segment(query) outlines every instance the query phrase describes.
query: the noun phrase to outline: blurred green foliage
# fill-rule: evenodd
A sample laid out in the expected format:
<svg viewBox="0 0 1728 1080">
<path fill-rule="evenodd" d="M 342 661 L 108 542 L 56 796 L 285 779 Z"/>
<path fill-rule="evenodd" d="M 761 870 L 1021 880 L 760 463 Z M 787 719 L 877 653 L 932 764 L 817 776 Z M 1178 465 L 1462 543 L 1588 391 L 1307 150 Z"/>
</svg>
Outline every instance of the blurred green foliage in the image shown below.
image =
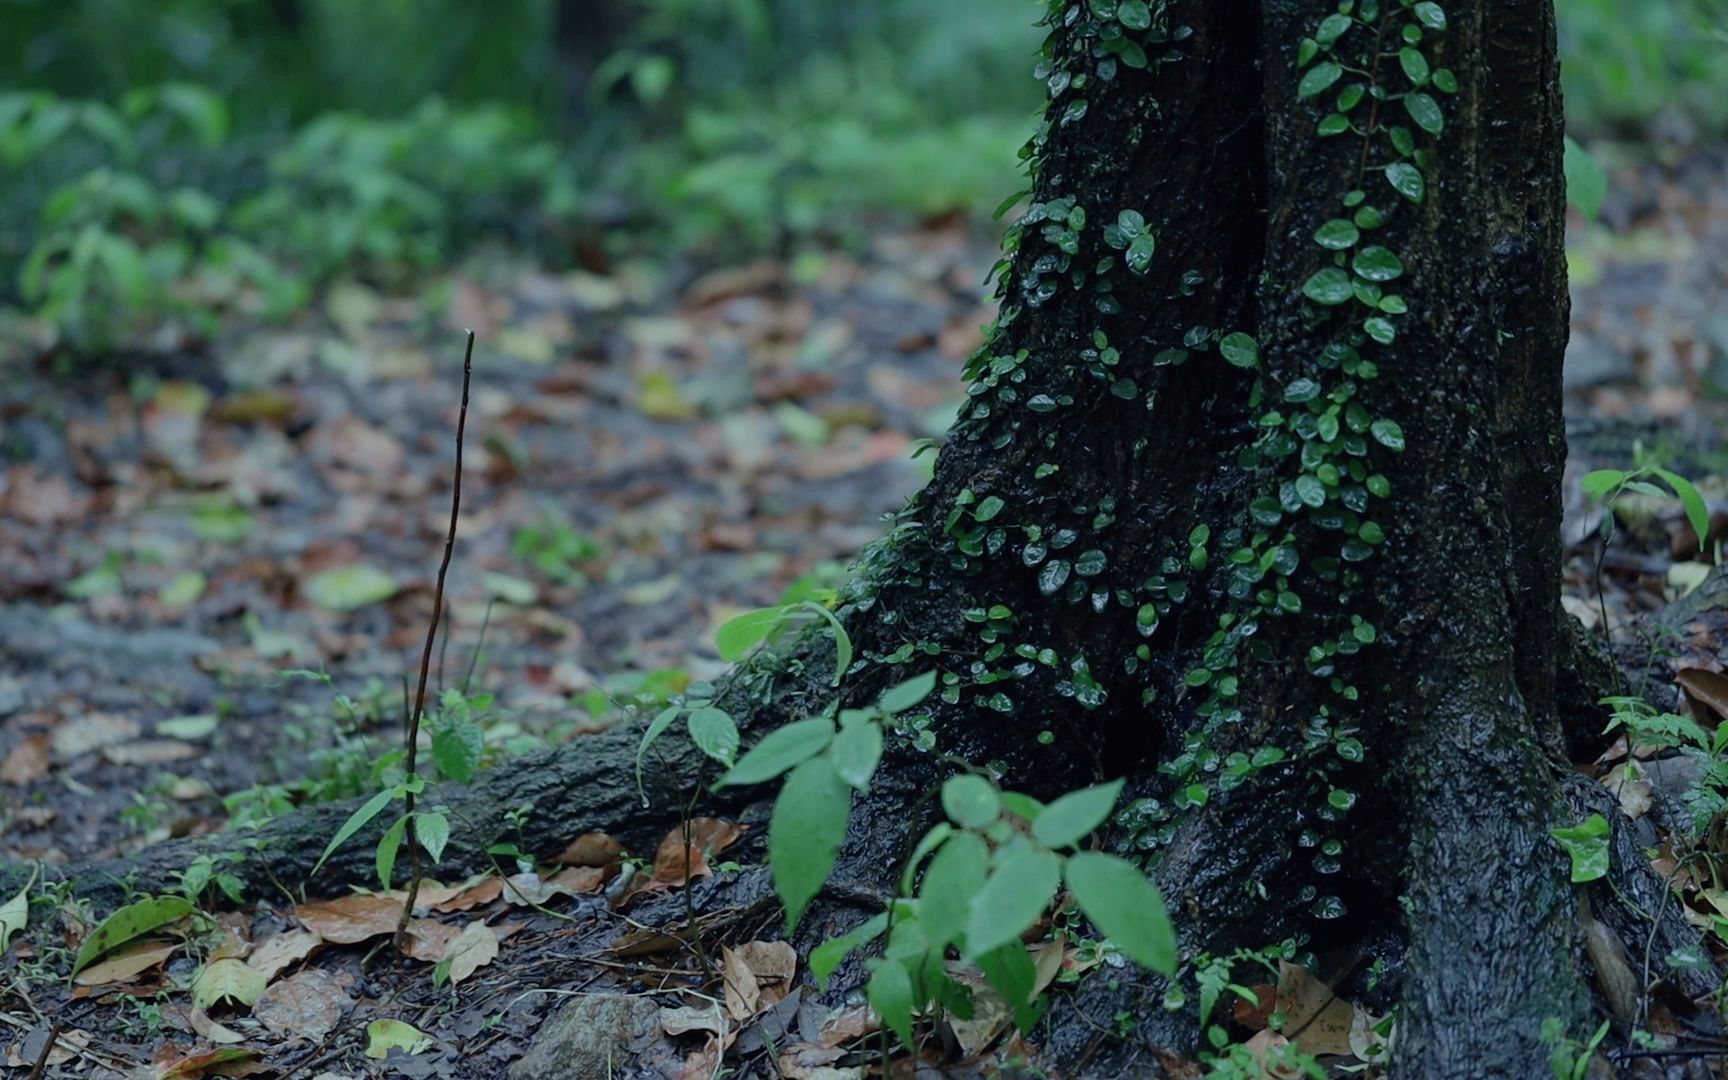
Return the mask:
<svg viewBox="0 0 1728 1080">
<path fill-rule="evenodd" d="M 737 258 L 811 234 L 860 234 L 874 211 L 983 216 L 1016 182 L 1016 156 L 1042 95 L 1030 72 L 1039 0 L 515 0 L 497 5 L 447 0 L 0 0 L 0 121 L 0 264 L 20 268 L 0 285 L 0 302 L 42 314 L 75 346 L 104 347 L 167 317 L 207 331 L 229 312 L 280 318 L 336 274 L 404 285 L 486 235 L 567 259 L 578 247 L 695 250 L 706 258 Z M 1710 139 L 1728 130 L 1728 0 L 1558 0 L 1572 127 L 1585 135 L 1688 130 Z"/>
</svg>

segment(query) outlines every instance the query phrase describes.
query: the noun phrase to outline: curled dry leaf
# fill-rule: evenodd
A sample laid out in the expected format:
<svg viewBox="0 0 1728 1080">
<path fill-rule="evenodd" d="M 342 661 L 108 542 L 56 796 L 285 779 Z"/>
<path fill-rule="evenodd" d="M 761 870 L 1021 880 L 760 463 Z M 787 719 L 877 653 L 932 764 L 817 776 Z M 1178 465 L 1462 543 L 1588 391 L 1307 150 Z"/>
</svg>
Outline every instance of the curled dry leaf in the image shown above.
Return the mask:
<svg viewBox="0 0 1728 1080">
<path fill-rule="evenodd" d="M 329 942 L 340 944 L 355 944 L 379 935 L 393 932 L 401 915 L 401 901 L 370 894 L 354 894 L 333 900 L 299 905 L 294 908 L 295 915 L 305 927 Z"/>
<path fill-rule="evenodd" d="M 1728 675 L 1702 668 L 1688 668 L 1678 672 L 1676 678 L 1689 702 L 1694 705 L 1693 712 L 1698 719 L 1705 721 L 1710 719 L 1704 712 L 1712 713 L 1718 722 L 1728 719 Z"/>
<path fill-rule="evenodd" d="M 727 1010 L 735 1020 L 746 1021 L 779 1003 L 793 987 L 796 968 L 796 951 L 786 942 L 750 942 L 736 948 L 722 947 L 722 970 Z"/>
<path fill-rule="evenodd" d="M 610 872 L 605 869 L 572 866 L 560 871 L 550 878 L 543 878 L 531 871 L 510 876 L 504 883 L 503 894 L 508 902 L 530 906 L 543 905 L 559 895 L 573 895 L 600 892 Z"/>
<path fill-rule="evenodd" d="M 151 1076 L 158 1080 L 202 1080 L 206 1077 L 244 1075 L 243 1067 L 250 1065 L 259 1055 L 258 1051 L 243 1047 L 228 1047 L 187 1053 L 170 1044 L 162 1047 L 153 1055 Z"/>
<path fill-rule="evenodd" d="M 738 823 L 719 819 L 699 817 L 689 821 L 689 850 L 684 849 L 685 832 L 682 826 L 671 829 L 659 845 L 654 862 L 653 883 L 663 887 L 683 885 L 687 880 L 711 875 L 707 859 L 724 850 L 737 840 L 744 830 Z"/>
</svg>

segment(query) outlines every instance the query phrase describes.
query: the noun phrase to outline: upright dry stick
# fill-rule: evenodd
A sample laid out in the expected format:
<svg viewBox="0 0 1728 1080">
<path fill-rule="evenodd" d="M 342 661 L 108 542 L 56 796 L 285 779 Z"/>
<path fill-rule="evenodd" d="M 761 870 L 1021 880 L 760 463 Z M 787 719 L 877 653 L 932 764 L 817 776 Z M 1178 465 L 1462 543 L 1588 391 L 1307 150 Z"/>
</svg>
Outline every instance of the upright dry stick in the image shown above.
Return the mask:
<svg viewBox="0 0 1728 1080">
<path fill-rule="evenodd" d="M 434 603 L 422 656 L 414 705 L 406 726 L 405 769 L 410 785 L 416 777 L 418 731 L 423 713 L 433 647 L 442 613 L 446 575 L 451 561 L 456 534 L 461 494 L 462 457 L 475 335 L 470 329 L 466 337 L 461 402 L 458 419 L 452 503 L 444 551 L 436 581 Z M 416 794 L 411 788 L 405 798 L 406 827 L 405 840 L 410 858 L 411 880 L 394 939 L 398 953 L 405 952 L 407 928 L 417 896 L 423 870 L 415 823 Z"/>
</svg>

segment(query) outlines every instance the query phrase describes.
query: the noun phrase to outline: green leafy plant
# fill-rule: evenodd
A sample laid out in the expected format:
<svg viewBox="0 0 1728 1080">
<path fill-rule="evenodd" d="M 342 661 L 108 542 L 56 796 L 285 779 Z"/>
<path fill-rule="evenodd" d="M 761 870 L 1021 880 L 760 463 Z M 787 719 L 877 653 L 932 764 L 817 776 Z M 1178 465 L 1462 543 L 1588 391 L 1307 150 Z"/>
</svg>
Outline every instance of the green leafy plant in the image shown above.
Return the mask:
<svg viewBox="0 0 1728 1080">
<path fill-rule="evenodd" d="M 1630 493 L 1664 499 L 1670 494 L 1652 481 L 1659 478 L 1679 500 L 1702 552 L 1709 534 L 1709 513 L 1707 504 L 1694 484 L 1679 474 L 1653 463 L 1645 463 L 1632 470 L 1606 469 L 1591 471 L 1580 480 L 1580 487 L 1586 496 L 1602 504 L 1605 508 L 1600 527 L 1600 547 L 1595 568 L 1595 584 L 1604 636 L 1609 632 L 1608 613 L 1602 587 L 1602 572 L 1607 550 L 1613 539 L 1616 523 L 1615 505 L 1622 495 Z"/>
<path fill-rule="evenodd" d="M 1174 933 L 1156 888 L 1139 868 L 1113 855 L 1079 848 L 1082 842 L 1107 820 L 1120 792 L 1121 781 L 1073 792 L 1047 805 L 1022 794 L 1002 790 L 988 775 L 967 770 L 946 780 L 939 795 L 948 820 L 929 830 L 901 871 L 900 896 L 888 911 L 812 953 L 812 970 L 823 983 L 848 953 L 885 933 L 889 936 L 884 956 L 872 961 L 867 997 L 906 1047 L 913 1047 L 913 1017 L 931 1004 L 969 1016 L 970 992 L 947 974 L 942 961 L 951 947 L 982 970 L 987 981 L 1013 1009 L 1018 1026 L 1028 1031 L 1042 1013 L 1034 999 L 1035 971 L 1019 937 L 1033 926 L 1064 884 L 1084 913 L 1123 953 L 1148 967 L 1173 974 L 1177 957 Z M 784 776 L 769 826 L 768 862 L 791 929 L 827 880 L 847 831 L 854 794 L 867 791 L 896 717 L 919 706 L 936 688 L 936 675 L 930 672 L 888 689 L 871 708 L 851 709 L 790 724 L 771 732 L 722 775 L 716 786 L 764 783 Z"/>
<path fill-rule="evenodd" d="M 1591 1061 L 1610 1030 L 1610 1021 L 1603 1021 L 1587 1040 L 1581 1041 L 1570 1035 L 1564 1022 L 1558 1018 L 1549 1018 L 1542 1024 L 1541 1037 L 1550 1047 L 1550 1064 L 1555 1080 L 1584 1080 L 1590 1073 Z"/>
</svg>

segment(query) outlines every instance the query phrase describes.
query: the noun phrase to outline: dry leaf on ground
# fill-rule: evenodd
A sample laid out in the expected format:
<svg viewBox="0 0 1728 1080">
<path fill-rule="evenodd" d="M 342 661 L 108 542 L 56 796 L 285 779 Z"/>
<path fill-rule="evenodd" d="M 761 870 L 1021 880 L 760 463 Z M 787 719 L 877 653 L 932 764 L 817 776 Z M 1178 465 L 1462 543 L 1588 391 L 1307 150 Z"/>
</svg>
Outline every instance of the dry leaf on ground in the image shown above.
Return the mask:
<svg viewBox="0 0 1728 1080">
<path fill-rule="evenodd" d="M 334 900 L 297 905 L 293 911 L 303 925 L 329 942 L 340 944 L 355 944 L 379 935 L 393 932 L 401 916 L 402 902 L 386 897 L 368 894 L 354 894 Z"/>
<path fill-rule="evenodd" d="M 297 1037 L 317 1042 L 334 1030 L 353 1003 L 346 991 L 347 979 L 316 969 L 308 969 L 269 987 L 256 1003 L 252 1015 L 267 1028 L 278 1035 Z"/>
</svg>

